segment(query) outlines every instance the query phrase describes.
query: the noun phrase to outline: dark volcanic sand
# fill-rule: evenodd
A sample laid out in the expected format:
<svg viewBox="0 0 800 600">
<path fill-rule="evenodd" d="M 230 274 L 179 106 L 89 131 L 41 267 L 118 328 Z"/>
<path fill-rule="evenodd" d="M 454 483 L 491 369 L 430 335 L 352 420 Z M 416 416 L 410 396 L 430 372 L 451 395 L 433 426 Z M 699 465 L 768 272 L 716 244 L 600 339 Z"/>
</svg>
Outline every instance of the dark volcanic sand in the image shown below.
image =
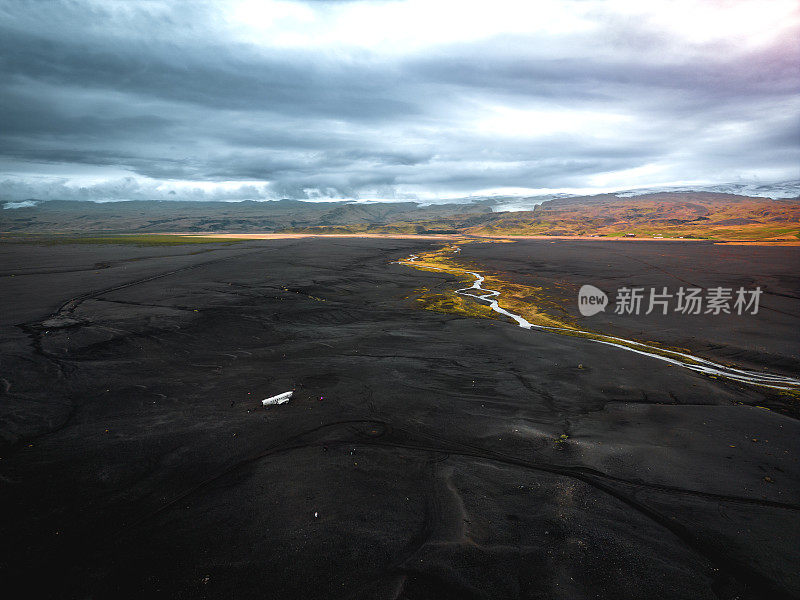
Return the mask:
<svg viewBox="0 0 800 600">
<path fill-rule="evenodd" d="M 773 598 L 800 594 L 799 428 L 786 396 L 706 376 L 582 339 L 526 331 L 511 324 L 415 310 L 406 296 L 419 287 L 455 289 L 455 278 L 389 263 L 434 244 L 416 240 L 318 239 L 256 241 L 224 247 L 135 248 L 120 246 L 0 246 L 0 382 L 3 450 L 0 454 L 1 578 L 6 589 L 21 583 L 26 598 L 565 598 Z M 695 338 L 708 334 L 720 348 L 756 349 L 745 358 L 779 357 L 784 371 L 796 364 L 797 291 L 781 266 L 751 248 L 741 248 L 739 274 L 759 270 L 762 284 L 793 286 L 795 298 L 769 301 L 781 312 L 749 330 L 727 332 L 708 318 L 693 325 Z M 463 256 L 514 269 L 523 278 L 534 253 L 562 280 L 614 278 L 581 259 L 584 243 L 527 243 L 465 248 Z M 603 255 L 603 264 L 618 264 L 619 280 L 630 284 L 629 265 L 653 263 L 656 244 L 631 244 Z M 702 277 L 706 245 L 669 245 L 697 263 L 689 280 Z M 291 403 L 265 410 L 259 400 L 296 387 Z M 640 267 L 642 276 L 660 282 L 659 268 Z M 709 273 L 696 283 L 725 284 Z M 747 271 L 748 251 L 762 262 Z"/>
<path fill-rule="evenodd" d="M 654 341 L 688 349 L 705 357 L 749 368 L 796 376 L 800 371 L 800 246 L 769 247 L 716 244 L 710 242 L 640 241 L 566 241 L 524 240 L 513 243 L 464 244 L 459 260 L 480 265 L 486 272 L 503 271 L 512 281 L 547 289 L 582 328 L 644 341 Z M 724 288 L 752 290 L 758 286 L 763 290 L 757 315 L 744 314 L 694 315 L 674 312 L 675 298 L 670 299 L 670 311 L 664 316 L 659 306 L 649 315 L 644 315 L 650 288 L 675 294 L 679 288 Z M 580 316 L 577 303 L 578 289 L 585 284 L 592 284 L 608 293 L 611 303 L 604 312 L 588 317 Z M 641 315 L 617 315 L 614 311 L 615 292 L 623 286 L 646 288 Z"/>
</svg>

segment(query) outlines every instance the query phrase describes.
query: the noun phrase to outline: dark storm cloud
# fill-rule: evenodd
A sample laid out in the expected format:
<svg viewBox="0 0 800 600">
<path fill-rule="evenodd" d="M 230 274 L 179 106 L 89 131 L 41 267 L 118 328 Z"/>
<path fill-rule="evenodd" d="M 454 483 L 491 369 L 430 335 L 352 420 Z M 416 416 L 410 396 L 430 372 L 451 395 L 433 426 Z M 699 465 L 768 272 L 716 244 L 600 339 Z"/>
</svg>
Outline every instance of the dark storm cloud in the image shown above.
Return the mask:
<svg viewBox="0 0 800 600">
<path fill-rule="evenodd" d="M 104 88 L 128 94 L 199 105 L 214 109 L 276 111 L 292 115 L 322 115 L 336 118 L 367 119 L 415 112 L 409 103 L 392 98 L 388 91 L 393 80 L 379 68 L 363 65 L 355 69 L 309 56 L 292 53 L 284 57 L 270 58 L 254 56 L 244 48 L 236 55 L 236 49 L 208 48 L 178 48 L 165 44 L 149 46 L 123 45 L 114 48 L 113 53 L 64 41 L 47 41 L 0 29 L 0 53 L 8 58 L 2 62 L 6 76 L 31 78 L 57 86 Z"/>
<path fill-rule="evenodd" d="M 407 189 L 468 193 L 478 189 L 584 187 L 595 176 L 658 165 L 673 179 L 697 179 L 706 160 L 711 179 L 756 166 L 789 174 L 798 157 L 796 131 L 799 81 L 797 31 L 788 28 L 769 43 L 733 53 L 734 40 L 685 49 L 675 37 L 649 25 L 638 26 L 612 16 L 598 16 L 599 26 L 588 32 L 497 35 L 400 52 L 374 47 L 343 50 L 336 46 L 273 45 L 237 38 L 221 25 L 227 4 L 188 3 L 106 4 L 88 2 L 5 2 L 0 11 L 0 169 L 25 179 L 23 165 L 75 165 L 123 170 L 155 181 L 137 189 L 128 179 L 120 187 L 85 185 L 83 195 L 152 193 L 160 181 L 263 181 L 242 194 L 352 197 Z M 4 199 L 70 192 L 61 180 L 39 185 L 33 179 L 0 186 Z M 344 3 L 312 2 L 325 10 Z"/>
<path fill-rule="evenodd" d="M 61 136 L 83 136 L 88 138 L 101 137 L 105 138 L 111 135 L 123 136 L 127 138 L 140 136 L 145 137 L 152 131 L 168 127 L 172 121 L 167 118 L 152 114 L 104 115 L 80 113 L 69 114 L 69 108 L 62 105 L 55 94 L 51 95 L 33 94 L 23 86 L 16 88 L 6 85 L 4 91 L 0 116 L 0 129 L 6 136 L 41 137 L 57 139 Z"/>
<path fill-rule="evenodd" d="M 518 57 L 503 55 L 487 59 L 492 53 L 492 44 L 487 44 L 485 48 L 477 47 L 460 55 L 445 54 L 419 60 L 411 65 L 410 71 L 426 80 L 509 94 L 592 102 L 618 102 L 625 91 L 650 94 L 677 91 L 686 94 L 685 99 L 695 104 L 718 102 L 739 102 L 747 99 L 778 97 L 793 93 L 800 89 L 800 70 L 797 66 L 797 53 L 787 53 L 783 47 L 773 47 L 732 59 L 711 55 L 705 63 L 667 64 L 640 64 L 630 61 L 588 60 L 584 58 L 520 61 Z M 669 111 L 669 106 L 659 107 Z"/>
</svg>

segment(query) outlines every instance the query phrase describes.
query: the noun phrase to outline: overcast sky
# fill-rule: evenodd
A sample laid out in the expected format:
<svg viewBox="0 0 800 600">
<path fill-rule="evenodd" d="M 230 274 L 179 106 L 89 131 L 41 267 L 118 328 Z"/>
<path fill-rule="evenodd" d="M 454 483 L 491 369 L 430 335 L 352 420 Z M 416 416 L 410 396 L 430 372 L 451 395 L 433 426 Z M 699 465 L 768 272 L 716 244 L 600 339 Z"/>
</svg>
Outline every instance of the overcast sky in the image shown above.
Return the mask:
<svg viewBox="0 0 800 600">
<path fill-rule="evenodd" d="M 794 0 L 650 0 L 330 1 L 280 2 L 241 0 L 184 3 L 174 0 L 0 0 L 0 200 L 35 198 L 139 199 L 345 198 L 437 198 L 498 193 L 526 194 L 677 185 L 800 179 L 800 5 Z"/>
</svg>

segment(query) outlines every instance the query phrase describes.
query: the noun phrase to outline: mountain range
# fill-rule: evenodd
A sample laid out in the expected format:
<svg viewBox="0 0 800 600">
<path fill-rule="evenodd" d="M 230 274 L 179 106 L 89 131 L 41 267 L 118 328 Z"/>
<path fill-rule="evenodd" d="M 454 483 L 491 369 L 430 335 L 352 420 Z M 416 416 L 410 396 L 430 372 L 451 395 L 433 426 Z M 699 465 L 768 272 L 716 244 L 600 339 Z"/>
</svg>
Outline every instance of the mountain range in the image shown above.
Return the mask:
<svg viewBox="0 0 800 600">
<path fill-rule="evenodd" d="M 138 201 L 101 203 L 74 201 L 22 201 L 0 211 L 0 230 L 4 235 L 187 232 L 248 232 L 432 234 L 455 233 L 487 235 L 646 236 L 742 240 L 797 239 L 800 235 L 800 198 L 772 198 L 707 191 L 661 191 L 636 194 L 625 192 L 584 196 L 563 196 L 549 199 L 531 198 L 531 210 L 508 211 L 509 198 L 472 199 L 468 202 L 424 205 L 414 202 L 308 202 L 292 200 L 245 202 Z"/>
</svg>

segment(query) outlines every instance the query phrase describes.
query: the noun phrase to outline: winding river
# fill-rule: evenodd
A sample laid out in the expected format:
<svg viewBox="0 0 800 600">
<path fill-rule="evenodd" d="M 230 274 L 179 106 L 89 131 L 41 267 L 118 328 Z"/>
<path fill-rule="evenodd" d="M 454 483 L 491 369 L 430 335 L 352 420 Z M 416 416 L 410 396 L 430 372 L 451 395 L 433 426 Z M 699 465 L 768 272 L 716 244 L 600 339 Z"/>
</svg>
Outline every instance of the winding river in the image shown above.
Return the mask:
<svg viewBox="0 0 800 600">
<path fill-rule="evenodd" d="M 725 378 L 748 384 L 783 390 L 800 390 L 800 379 L 786 376 L 734 368 L 689 354 L 623 338 L 575 329 L 532 324 L 520 315 L 502 308 L 497 301 L 501 292 L 481 287 L 486 278 L 479 273 L 465 270 L 464 273 L 476 278 L 470 287 L 458 289 L 455 293 L 473 298 L 486 304 L 494 311 L 515 321 L 519 327 L 530 330 L 535 329 L 548 331 L 559 334 L 581 337 L 590 341 L 603 344 L 659 360 L 706 375 Z M 402 264 L 415 263 L 420 257 L 413 253 L 409 258 L 398 262 Z M 446 270 L 425 265 L 425 268 L 447 272 Z M 456 247 L 453 252 L 459 253 L 460 249 Z"/>
</svg>

